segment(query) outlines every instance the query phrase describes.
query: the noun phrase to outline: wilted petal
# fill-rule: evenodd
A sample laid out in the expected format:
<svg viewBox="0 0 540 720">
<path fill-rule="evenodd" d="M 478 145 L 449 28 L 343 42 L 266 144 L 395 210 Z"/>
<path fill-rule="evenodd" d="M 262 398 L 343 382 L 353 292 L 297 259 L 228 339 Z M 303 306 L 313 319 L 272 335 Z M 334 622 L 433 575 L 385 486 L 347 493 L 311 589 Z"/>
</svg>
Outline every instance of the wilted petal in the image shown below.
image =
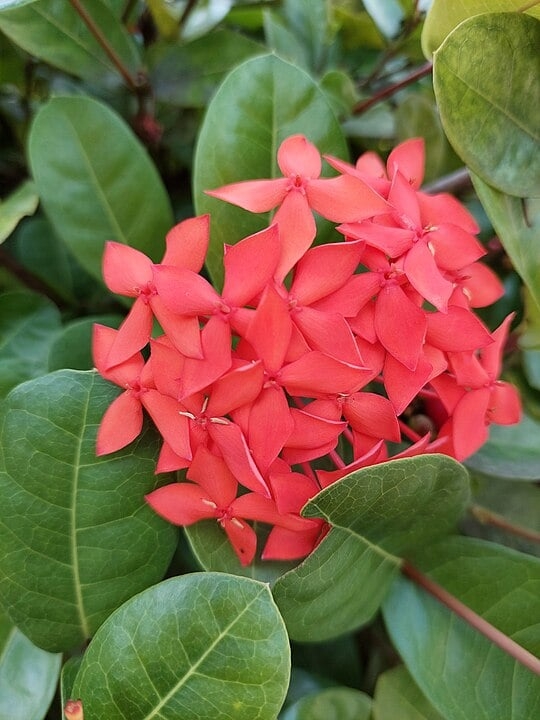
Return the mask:
<svg viewBox="0 0 540 720">
<path fill-rule="evenodd" d="M 128 445 L 141 433 L 143 421 L 143 414 L 140 401 L 131 395 L 129 391 L 123 393 L 114 400 L 105 412 L 98 429 L 96 444 L 96 454 L 100 456 L 114 452 Z"/>
<path fill-rule="evenodd" d="M 255 213 L 268 212 L 281 203 L 287 194 L 289 182 L 288 178 L 278 178 L 265 180 L 250 180 L 229 184 L 214 190 L 204 191 L 207 195 L 233 204 Z"/>
<path fill-rule="evenodd" d="M 158 488 L 144 497 L 146 501 L 156 513 L 173 524 L 181 526 L 188 526 L 203 519 L 207 519 L 217 517 L 217 506 L 202 487 L 195 483 L 174 483 Z"/>
<path fill-rule="evenodd" d="M 209 238 L 209 229 L 210 215 L 203 215 L 197 217 L 189 218 L 175 225 L 166 235 L 166 252 L 160 264 L 165 265 L 171 265 L 188 269 L 198 273 L 203 266 L 208 248 Z"/>
<path fill-rule="evenodd" d="M 130 297 L 137 297 L 139 293 L 152 279 L 153 273 L 151 260 L 142 252 L 122 243 L 109 241 L 105 243 L 102 268 L 105 283 L 111 292 Z"/>
</svg>

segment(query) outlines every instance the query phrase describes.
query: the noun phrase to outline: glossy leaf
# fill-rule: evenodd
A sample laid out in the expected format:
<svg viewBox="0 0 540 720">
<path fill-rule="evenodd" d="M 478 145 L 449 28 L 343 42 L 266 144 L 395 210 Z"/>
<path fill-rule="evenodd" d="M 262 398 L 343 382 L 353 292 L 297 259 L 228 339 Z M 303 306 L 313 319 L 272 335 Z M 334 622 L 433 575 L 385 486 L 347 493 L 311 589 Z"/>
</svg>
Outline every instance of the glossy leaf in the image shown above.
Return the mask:
<svg viewBox="0 0 540 720">
<path fill-rule="evenodd" d="M 211 212 L 211 243 L 207 261 L 209 271 L 216 285 L 221 284 L 223 248 L 224 244 L 233 244 L 242 238 L 261 229 L 269 224 L 270 214 L 254 215 L 232 205 L 204 195 L 204 190 L 216 188 L 227 183 L 250 179 L 280 176 L 275 154 L 280 143 L 291 134 L 303 133 L 323 152 L 345 157 L 346 149 L 339 125 L 324 94 L 305 72 L 274 56 L 265 56 L 248 60 L 230 73 L 216 93 L 208 108 L 205 120 L 200 131 L 194 166 L 194 197 L 197 214 Z M 327 236 L 330 226 L 325 225 L 320 237 L 321 242 Z"/>
<path fill-rule="evenodd" d="M 540 165 L 538 119 L 536 109 L 540 104 L 540 59 L 537 50 L 540 45 L 540 22 L 527 14 L 491 13 L 479 15 L 463 22 L 447 37 L 434 56 L 434 88 L 443 126 L 453 147 L 467 165 L 486 182 L 501 191 L 513 195 L 525 197 L 540 195 Z"/>
<path fill-rule="evenodd" d="M 490 437 L 486 444 L 474 455 L 467 460 L 467 466 L 484 474 L 496 477 L 517 480 L 540 480 L 540 448 L 538 440 L 540 436 L 540 423 L 529 416 L 525 416 L 519 424 L 510 426 L 493 425 L 490 429 Z"/>
<path fill-rule="evenodd" d="M 492 720 L 496 718 L 519 720 L 536 717 L 540 712 L 540 677 L 497 647 L 420 588 L 405 578 L 400 578 L 395 584 L 383 607 L 385 622 L 395 646 L 421 690 L 446 720 Z M 540 589 L 540 560 L 484 541 L 455 537 L 427 548 L 416 561 L 420 568 L 443 587 L 501 631 L 534 654 L 540 650 L 537 628 L 540 621 L 540 605 L 537 600 Z"/>
<path fill-rule="evenodd" d="M 444 0 L 432 0 L 423 26 L 421 39 L 423 51 L 428 60 L 455 27 L 465 20 L 478 14 L 490 12 L 505 12 L 520 11 L 528 5 L 520 0 L 455 0 L 451 2 Z M 540 8 L 536 3 L 530 3 L 525 12 L 540 19 Z"/>
<path fill-rule="evenodd" d="M 82 662 L 83 655 L 76 655 L 71 657 L 63 664 L 62 668 L 60 685 L 61 703 L 62 707 L 65 707 L 66 703 L 71 699 L 75 699 L 72 692 L 74 683 Z"/>
<path fill-rule="evenodd" d="M 29 155 L 35 181 L 46 212 L 56 231 L 82 265 L 95 277 L 101 279 L 101 264 L 104 242 L 110 240 L 126 243 L 159 260 L 163 254 L 165 234 L 173 223 L 172 209 L 164 187 L 155 167 L 144 149 L 123 120 L 105 105 L 89 97 L 55 97 L 41 108 L 34 120 L 29 140 Z"/>
<path fill-rule="evenodd" d="M 99 315 L 75 320 L 65 325 L 51 346 L 48 359 L 48 368 L 50 372 L 66 368 L 78 370 L 91 370 L 94 366 L 91 347 L 93 327 L 95 323 L 117 328 L 124 319 L 119 315 Z"/>
<path fill-rule="evenodd" d="M 0 720 L 42 720 L 45 716 L 54 694 L 59 675 L 62 658 L 60 654 L 52 654 L 35 646 L 13 625 L 5 614 L 0 613 Z"/>
<path fill-rule="evenodd" d="M 117 69 L 89 29 L 86 24 L 70 3 L 63 0 L 38 0 L 29 4 L 12 8 L 12 3 L 8 3 L 8 8 L 0 8 L 0 29 L 15 43 L 32 55 L 71 74 L 90 80 L 102 80 L 105 73 L 113 73 L 119 75 Z M 85 0 L 84 7 L 108 43 L 112 47 L 123 64 L 132 72 L 138 71 L 140 59 L 135 43 L 113 12 L 100 0 Z"/>
<path fill-rule="evenodd" d="M 129 449 L 101 458 L 95 457 L 95 433 L 103 413 L 118 391 L 95 373 L 64 370 L 20 385 L 6 398 L 1 439 L 5 457 L 5 472 L 0 473 L 0 495 L 3 512 L 0 521 L 0 544 L 4 551 L 0 558 L 0 600 L 20 629 L 36 644 L 51 651 L 65 650 L 80 644 L 90 637 L 112 611 L 128 598 L 162 577 L 174 550 L 177 535 L 175 529 L 156 515 L 145 503 L 143 496 L 158 485 L 154 470 L 158 448 L 155 433 L 147 432 Z"/>
<path fill-rule="evenodd" d="M 380 606 L 399 570 L 402 556 L 450 531 L 464 511 L 469 497 L 468 478 L 463 466 L 444 456 L 430 455 L 392 461 L 355 472 L 322 491 L 305 506 L 303 514 L 308 517 L 322 517 L 334 526 L 317 548 L 298 567 L 279 578 L 274 587 L 274 594 L 292 639 L 310 641 L 334 637 L 370 621 Z"/>
<path fill-rule="evenodd" d="M 16 291 L 0 294 L 0 397 L 5 396 L 15 385 L 48 372 L 48 355 L 55 338 L 61 329 L 60 314 L 55 305 L 44 297 L 34 293 Z"/>
<path fill-rule="evenodd" d="M 367 694 L 348 687 L 327 688 L 315 694 L 308 695 L 290 706 L 282 716 L 282 720 L 370 720 L 371 714 L 371 699 Z"/>
<path fill-rule="evenodd" d="M 34 185 L 31 181 L 27 181 L 22 184 L 7 198 L 0 202 L 0 243 L 2 243 L 12 232 L 23 217 L 31 215 L 36 211 L 39 200 Z"/>
<path fill-rule="evenodd" d="M 442 716 L 436 711 L 414 682 L 405 666 L 400 665 L 379 675 L 375 689 L 373 709 L 373 720 L 415 720 L 445 720 Z"/>
<path fill-rule="evenodd" d="M 531 296 L 540 312 L 540 200 L 529 198 L 518 198 L 501 192 L 488 184 L 475 174 L 471 174 L 475 189 L 515 269 L 520 275 L 527 286 Z"/>
<path fill-rule="evenodd" d="M 170 579 L 150 588 L 127 602 L 105 622 L 96 635 L 85 655 L 72 694 L 83 700 L 85 720 L 147 720 L 151 718 L 193 720 L 274 720 L 284 699 L 289 679 L 290 659 L 287 637 L 283 623 L 266 585 L 255 581 L 219 573 L 196 573 Z"/>
<path fill-rule="evenodd" d="M 162 43 L 154 45 L 150 50 L 148 60 L 150 64 L 150 78 L 155 97 L 162 102 L 182 107 L 205 107 L 216 88 L 225 75 L 237 65 L 251 57 L 265 52 L 265 47 L 238 33 L 227 30 L 218 30 L 189 43 L 182 44 Z M 178 73 L 178 68 L 182 68 L 182 72 Z"/>
</svg>

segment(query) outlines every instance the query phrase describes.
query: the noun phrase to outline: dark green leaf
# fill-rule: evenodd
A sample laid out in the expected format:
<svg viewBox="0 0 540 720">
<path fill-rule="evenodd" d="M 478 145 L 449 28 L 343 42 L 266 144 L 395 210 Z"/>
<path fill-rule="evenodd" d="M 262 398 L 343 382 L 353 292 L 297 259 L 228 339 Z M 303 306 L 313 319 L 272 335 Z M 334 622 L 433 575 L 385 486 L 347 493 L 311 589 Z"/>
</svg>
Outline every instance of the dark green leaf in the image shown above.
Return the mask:
<svg viewBox="0 0 540 720">
<path fill-rule="evenodd" d="M 4 396 L 17 384 L 46 373 L 48 369 L 48 354 L 56 336 L 61 330 L 59 310 L 44 297 L 33 293 L 14 291 L 0 295 L 0 397 Z"/>
<path fill-rule="evenodd" d="M 68 659 L 64 664 L 62 668 L 60 685 L 61 701 L 62 707 L 64 707 L 69 699 L 74 699 L 72 693 L 74 683 L 82 662 L 83 656 L 81 655 L 77 655 Z"/>
<path fill-rule="evenodd" d="M 341 130 L 324 94 L 304 72 L 274 56 L 266 56 L 249 60 L 231 72 L 217 92 L 209 106 L 199 137 L 194 170 L 194 193 L 197 213 L 212 213 L 211 242 L 207 263 L 209 271 L 216 284 L 221 284 L 223 244 L 233 244 L 243 237 L 262 229 L 269 224 L 270 214 L 254 215 L 232 205 L 204 195 L 204 190 L 216 188 L 227 183 L 257 178 L 268 178 L 280 175 L 276 160 L 276 152 L 280 143 L 291 134 L 302 133 L 323 152 L 346 157 L 346 148 Z M 319 238 L 323 241 L 332 227 L 327 224 Z"/>
<path fill-rule="evenodd" d="M 88 28 L 86 24 L 70 3 L 63 0 L 39 0 L 23 6 L 12 8 L 9 2 L 7 8 L 2 7 L 0 14 L 0 29 L 13 41 L 29 53 L 69 73 L 86 79 L 102 80 L 104 73 L 118 73 L 115 66 Z M 112 11 L 100 0 L 85 0 L 84 7 L 106 40 L 127 69 L 134 73 L 139 67 L 139 55 L 134 41 Z"/>
<path fill-rule="evenodd" d="M 373 710 L 373 720 L 423 720 L 445 720 L 442 716 L 436 711 L 414 682 L 405 666 L 399 666 L 381 674 L 378 679 L 375 690 Z"/>
<path fill-rule="evenodd" d="M 0 599 L 17 625 L 34 642 L 45 649 L 56 651 L 72 648 L 88 639 L 112 611 L 128 598 L 162 577 L 174 550 L 177 535 L 175 529 L 156 515 L 144 502 L 144 495 L 160 484 L 154 473 L 158 446 L 155 433 L 148 431 L 126 450 L 100 458 L 95 457 L 95 433 L 104 412 L 118 391 L 95 373 L 65 370 L 20 385 L 6 399 L 1 439 L 5 457 L 5 471 L 0 476 L 0 494 L 3 513 L 0 522 L 0 544 L 4 551 L 0 558 Z"/>
<path fill-rule="evenodd" d="M 443 455 L 428 455 L 392 461 L 355 472 L 322 491 L 305 506 L 303 514 L 308 517 L 322 517 L 332 525 L 330 532 L 310 556 L 295 569 L 279 578 L 274 587 L 274 595 L 286 622 L 290 636 L 296 640 L 321 640 L 336 636 L 370 621 L 378 609 L 399 570 L 400 557 L 450 531 L 466 507 L 469 497 L 468 476 L 463 466 Z"/>
<path fill-rule="evenodd" d="M 478 176 L 471 172 L 471 177 L 476 191 L 515 269 L 520 275 L 527 286 L 533 300 L 540 310 L 540 200 L 531 198 L 520 198 L 505 194 L 487 184 Z"/>
<path fill-rule="evenodd" d="M 493 644 L 420 588 L 404 578 L 397 581 L 383 607 L 384 616 L 391 638 L 414 679 L 428 699 L 447 720 L 526 720 L 540 715 L 540 678 Z M 537 629 L 540 622 L 540 560 L 497 545 L 478 540 L 455 537 L 430 547 L 416 560 L 419 567 L 443 587 L 501 631 L 534 654 L 540 650 L 540 644 Z"/>
<path fill-rule="evenodd" d="M 422 30 L 422 49 L 428 60 L 454 28 L 468 18 L 486 12 L 506 12 L 519 11 L 528 5 L 521 0 L 468 0 L 457 2 L 448 2 L 448 0 L 432 0 Z M 540 18 L 540 6 L 536 3 L 529 3 L 530 7 L 525 11 L 533 16 Z"/>
<path fill-rule="evenodd" d="M 50 349 L 48 361 L 48 368 L 50 372 L 65 368 L 80 370 L 91 370 L 94 366 L 91 350 L 91 342 L 93 326 L 97 323 L 117 328 L 123 320 L 122 316 L 116 315 L 104 315 L 81 318 L 68 323 L 59 334 Z"/>
<path fill-rule="evenodd" d="M 59 675 L 62 658 L 60 654 L 52 654 L 36 647 L 12 624 L 6 615 L 0 612 L 0 720 L 42 720 L 45 716 L 54 694 Z"/>
<path fill-rule="evenodd" d="M 521 197 L 537 196 L 540 192 L 540 154 L 538 150 L 540 139 L 537 110 L 540 105 L 540 56 L 537 51 L 540 44 L 540 22 L 527 14 L 491 13 L 476 16 L 463 22 L 447 37 L 434 56 L 434 88 L 443 126 L 453 147 L 468 166 L 485 181 L 502 192 Z"/>
<path fill-rule="evenodd" d="M 23 217 L 31 215 L 36 211 L 39 200 L 34 184 L 30 181 L 26 181 L 20 186 L 7 198 L 0 202 L 0 243 L 2 243 L 12 232 Z"/>
<path fill-rule="evenodd" d="M 248 58 L 266 52 L 263 46 L 238 33 L 227 30 L 219 30 L 186 44 L 159 43 L 153 46 L 149 54 L 150 77 L 155 97 L 162 102 L 183 107 L 205 107 L 220 81 L 234 67 Z"/>
<path fill-rule="evenodd" d="M 364 693 L 354 689 L 345 687 L 336 687 L 327 689 L 301 699 L 287 709 L 281 720 L 370 720 L 371 714 L 371 698 Z"/>
<path fill-rule="evenodd" d="M 43 106 L 34 120 L 29 141 L 30 160 L 35 180 L 46 211 L 56 231 L 82 265 L 95 277 L 101 278 L 101 260 L 105 241 L 112 240 L 128 244 L 158 260 L 163 252 L 165 235 L 173 223 L 170 202 L 155 167 L 144 149 L 122 119 L 101 102 L 85 97 L 56 97 Z"/>
<path fill-rule="evenodd" d="M 284 699 L 289 679 L 290 659 L 287 637 L 283 623 L 266 585 L 252 580 L 219 573 L 196 573 L 170 579 L 144 591 L 126 603 L 103 624 L 85 654 L 73 691 L 74 696 L 83 700 L 85 720 L 149 720 L 155 718 L 174 720 L 274 720 Z"/>
<path fill-rule="evenodd" d="M 486 475 L 517 480 L 540 480 L 540 446 L 538 440 L 540 436 L 540 423 L 525 415 L 519 424 L 508 426 L 493 425 L 490 429 L 490 437 L 486 444 L 474 455 L 466 461 L 467 466 Z"/>
</svg>

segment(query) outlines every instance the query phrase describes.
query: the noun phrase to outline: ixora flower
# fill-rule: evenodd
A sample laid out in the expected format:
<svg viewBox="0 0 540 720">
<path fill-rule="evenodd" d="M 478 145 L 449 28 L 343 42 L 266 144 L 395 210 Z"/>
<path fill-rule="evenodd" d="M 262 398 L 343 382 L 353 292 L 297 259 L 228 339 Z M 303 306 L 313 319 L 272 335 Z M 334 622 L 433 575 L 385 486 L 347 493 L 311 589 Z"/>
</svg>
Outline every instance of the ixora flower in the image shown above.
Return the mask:
<svg viewBox="0 0 540 720">
<path fill-rule="evenodd" d="M 282 178 L 240 181 L 208 192 L 256 214 L 278 208 L 270 227 L 224 247 L 225 284 L 220 295 L 200 273 L 208 245 L 209 217 L 187 219 L 170 231 L 162 263 L 155 263 L 138 251 L 114 242 L 107 245 L 103 265 L 106 284 L 112 291 L 135 299 L 119 331 L 96 325 L 93 344 L 95 366 L 101 374 L 124 390 L 104 414 L 98 433 L 97 451 L 100 455 L 116 451 L 136 439 L 146 411 L 164 440 L 155 472 L 183 471 L 185 478 L 150 493 L 145 500 L 159 515 L 182 527 L 204 520 L 219 523 L 243 566 L 252 562 L 257 552 L 257 536 L 251 521 L 271 526 L 261 553 L 262 559 L 297 560 L 309 554 L 329 530 L 325 521 L 301 517 L 302 507 L 321 490 L 350 472 L 395 458 L 440 451 L 463 461 L 487 440 L 490 423 L 511 424 L 520 420 L 520 401 L 515 387 L 500 379 L 503 353 L 512 317 L 492 333 L 472 311 L 499 298 L 503 289 L 490 269 L 478 262 L 485 252 L 475 236 L 479 229 L 472 215 L 452 197 L 422 193 L 424 145 L 418 138 L 401 144 L 391 152 L 385 165 L 373 152 L 362 155 L 354 166 L 334 158 L 326 158 L 340 175 L 323 179 L 320 151 L 303 135 L 286 138 L 276 153 Z M 314 211 L 335 223 L 344 240 L 311 248 L 316 232 Z M 410 420 L 417 413 L 426 418 L 427 431 L 420 435 Z M 151 338 L 155 319 L 162 331 Z"/>
</svg>

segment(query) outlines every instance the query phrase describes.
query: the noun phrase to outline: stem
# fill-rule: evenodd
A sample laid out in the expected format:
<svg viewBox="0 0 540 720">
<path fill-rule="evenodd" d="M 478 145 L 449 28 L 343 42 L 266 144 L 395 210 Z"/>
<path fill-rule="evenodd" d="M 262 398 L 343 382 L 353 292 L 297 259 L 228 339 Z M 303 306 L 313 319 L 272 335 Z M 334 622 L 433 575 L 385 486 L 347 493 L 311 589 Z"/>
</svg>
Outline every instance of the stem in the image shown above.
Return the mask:
<svg viewBox="0 0 540 720">
<path fill-rule="evenodd" d="M 423 192 L 434 194 L 444 192 L 449 192 L 454 193 L 471 187 L 471 180 L 468 168 L 464 167 L 457 170 L 427 184 L 422 187 Z"/>
<path fill-rule="evenodd" d="M 398 423 L 401 431 L 403 435 L 413 442 L 416 442 L 422 439 L 422 436 L 409 427 L 405 422 L 398 418 Z"/>
<path fill-rule="evenodd" d="M 328 456 L 332 461 L 337 469 L 342 469 L 345 467 L 345 463 L 343 460 L 335 450 L 333 450 L 328 453 Z"/>
<path fill-rule="evenodd" d="M 401 573 L 438 600 L 459 617 L 497 646 L 534 673 L 540 676 L 540 660 L 497 628 L 480 616 L 437 583 L 430 579 L 407 561 L 404 561 L 401 567 Z"/>
<path fill-rule="evenodd" d="M 127 0 L 123 11 L 121 17 L 121 23 L 126 24 L 129 20 L 131 14 L 137 3 L 137 0 Z"/>
<path fill-rule="evenodd" d="M 23 283 L 26 287 L 39 293 L 47 297 L 58 307 L 62 309 L 67 307 L 64 299 L 59 295 L 39 277 L 20 264 L 2 248 L 0 248 L 0 267 L 4 267 L 15 277 Z"/>
<path fill-rule="evenodd" d="M 374 105 L 391 96 L 401 89 L 415 82 L 425 76 L 430 74 L 432 70 L 432 63 L 428 62 L 413 71 L 402 80 L 387 87 L 371 96 L 371 97 L 356 104 L 353 109 L 353 114 L 361 114 L 366 111 Z"/>
<path fill-rule="evenodd" d="M 540 0 L 532 0 L 531 2 L 527 3 L 523 6 L 518 9 L 517 12 L 523 13 L 540 3 Z"/>
<path fill-rule="evenodd" d="M 126 67 L 123 62 L 88 12 L 83 6 L 79 0 L 69 0 L 74 9 L 79 15 L 120 74 L 129 88 L 135 93 L 140 94 L 146 91 L 145 87 L 146 83 L 134 78 Z"/>
<path fill-rule="evenodd" d="M 533 542 L 540 543 L 540 532 L 518 525 L 512 523 L 502 516 L 478 504 L 473 504 L 469 509 L 470 513 L 481 523 L 491 525 Z"/>
<path fill-rule="evenodd" d="M 188 0 L 188 1 L 180 18 L 179 23 L 179 30 L 186 24 L 188 18 L 192 11 L 195 7 L 197 3 L 197 0 Z"/>
</svg>

